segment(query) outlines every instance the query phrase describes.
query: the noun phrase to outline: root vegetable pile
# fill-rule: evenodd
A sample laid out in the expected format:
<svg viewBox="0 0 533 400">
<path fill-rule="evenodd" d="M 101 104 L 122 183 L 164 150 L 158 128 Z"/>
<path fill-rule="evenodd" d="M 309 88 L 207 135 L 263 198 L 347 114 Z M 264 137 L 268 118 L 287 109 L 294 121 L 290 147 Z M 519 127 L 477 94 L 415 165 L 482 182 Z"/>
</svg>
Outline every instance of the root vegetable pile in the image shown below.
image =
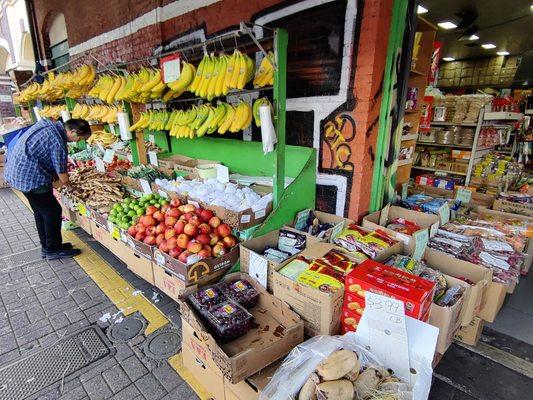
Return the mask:
<svg viewBox="0 0 533 400">
<path fill-rule="evenodd" d="M 70 174 L 70 181 L 73 189 L 68 194 L 82 201 L 89 207 L 97 209 L 101 211 L 111 204 L 121 201 L 124 197 L 125 193 L 121 185 L 121 181 L 119 177 L 111 177 L 92 168 L 82 168 Z"/>
</svg>

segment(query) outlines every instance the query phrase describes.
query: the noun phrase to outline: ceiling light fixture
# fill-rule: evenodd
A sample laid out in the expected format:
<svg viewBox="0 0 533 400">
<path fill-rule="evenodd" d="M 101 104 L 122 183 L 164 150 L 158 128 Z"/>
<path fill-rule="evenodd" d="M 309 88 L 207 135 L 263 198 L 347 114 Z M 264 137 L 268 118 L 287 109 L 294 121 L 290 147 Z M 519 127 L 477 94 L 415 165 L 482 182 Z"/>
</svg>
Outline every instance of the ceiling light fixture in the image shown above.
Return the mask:
<svg viewBox="0 0 533 400">
<path fill-rule="evenodd" d="M 468 40 L 470 40 L 474 41 L 479 39 L 479 36 L 475 35 L 477 34 L 472 34 L 469 38 Z"/>
<path fill-rule="evenodd" d="M 445 21 L 438 23 L 438 26 L 446 30 L 454 29 L 458 26 L 456 24 L 450 21 Z"/>
<path fill-rule="evenodd" d="M 447 56 L 449 57 L 443 57 L 442 60 L 445 61 L 449 62 L 454 61 L 455 61 L 455 58 L 451 57 Z"/>
<path fill-rule="evenodd" d="M 484 43 L 486 44 L 482 44 L 481 47 L 485 49 L 493 49 L 497 47 L 492 43 Z"/>
<path fill-rule="evenodd" d="M 418 5 L 417 8 L 417 14 L 424 14 L 428 12 L 428 9 L 421 5 Z"/>
<path fill-rule="evenodd" d="M 506 56 L 511 54 L 508 51 L 504 50 L 503 51 L 499 51 L 498 50 L 497 55 L 502 56 Z"/>
</svg>

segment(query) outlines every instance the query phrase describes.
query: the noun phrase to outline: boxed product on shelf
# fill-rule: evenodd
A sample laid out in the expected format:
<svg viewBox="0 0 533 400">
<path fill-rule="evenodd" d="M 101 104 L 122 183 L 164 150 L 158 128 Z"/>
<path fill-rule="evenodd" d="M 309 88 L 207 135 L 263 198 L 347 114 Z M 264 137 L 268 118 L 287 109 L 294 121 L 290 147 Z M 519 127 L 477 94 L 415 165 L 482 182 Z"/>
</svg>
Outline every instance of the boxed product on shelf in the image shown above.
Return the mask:
<svg viewBox="0 0 533 400">
<path fill-rule="evenodd" d="M 352 311 L 344 304 L 341 313 L 341 334 L 344 334 L 348 332 L 355 332 L 362 317 L 362 311 L 360 315 L 360 313 L 356 311 Z"/>
<path fill-rule="evenodd" d="M 428 238 L 434 230 L 438 229 L 439 219 L 437 215 L 410 210 L 396 206 L 391 206 L 370 214 L 364 217 L 362 222 L 362 226 L 371 230 L 382 229 L 395 239 L 400 240 L 404 243 L 404 251 L 409 254 L 413 253 L 415 242 L 412 237 L 413 233 L 428 229 Z M 407 229 L 410 225 L 415 227 L 412 229 Z"/>
<path fill-rule="evenodd" d="M 470 160 L 472 152 L 470 151 L 462 150 L 452 149 L 451 153 L 451 157 L 454 159 Z"/>
<path fill-rule="evenodd" d="M 523 215 L 529 217 L 533 217 L 533 203 L 520 203 L 499 198 L 494 201 L 492 209 L 499 211 L 516 214 Z"/>
<path fill-rule="evenodd" d="M 308 246 L 304 251 L 287 262 L 279 269 L 273 272 L 273 292 L 275 296 L 290 305 L 304 320 L 306 334 L 313 336 L 321 334 L 338 334 L 340 330 L 340 315 L 343 299 L 344 288 L 331 289 L 328 285 L 328 290 L 321 290 L 296 280 L 298 273 L 309 269 L 309 264 L 303 259 L 299 265 L 299 257 L 303 257 L 307 260 L 315 260 L 320 259 L 336 248 L 333 244 L 319 242 Z M 285 266 L 290 270 L 297 269 L 297 271 L 284 271 Z"/>
<path fill-rule="evenodd" d="M 440 189 L 451 190 L 453 190 L 455 186 L 455 181 L 451 176 L 446 178 L 436 177 L 435 177 L 433 186 Z"/>
<path fill-rule="evenodd" d="M 331 242 L 337 234 L 349 224 L 355 222 L 350 219 L 316 210 L 306 209 L 297 213 L 292 226 L 297 230 L 318 238 L 323 241 Z"/>
<path fill-rule="evenodd" d="M 416 184 L 419 185 L 429 186 L 433 186 L 435 181 L 435 176 L 431 174 L 424 174 L 422 175 L 418 175 L 415 179 Z"/>
<path fill-rule="evenodd" d="M 468 161 L 456 161 L 452 164 L 451 169 L 452 171 L 461 173 L 465 174 L 468 172 L 468 168 L 469 164 Z"/>
<path fill-rule="evenodd" d="M 293 228 L 285 227 L 245 241 L 240 244 L 240 258 L 241 270 L 253 276 L 261 282 L 265 283 L 269 291 L 272 291 L 273 275 L 284 263 L 294 255 L 299 254 L 287 246 L 291 246 L 291 238 L 287 237 L 293 232 L 303 237 L 298 245 L 302 250 L 319 241 L 316 237 L 309 235 L 304 235 Z M 283 236 L 287 236 L 286 244 L 283 244 Z M 283 231 L 289 234 L 284 234 L 280 235 Z M 280 250 L 280 240 L 282 241 Z M 269 252 L 265 253 L 268 248 Z"/>
<path fill-rule="evenodd" d="M 360 266 L 352 270 L 346 277 L 345 287 L 347 294 L 360 298 L 362 302 L 367 291 L 398 299 L 403 301 L 405 306 L 405 314 L 414 318 L 421 320 L 426 317 L 431 306 L 435 289 L 435 283 L 392 267 L 370 260 L 363 262 Z"/>
<path fill-rule="evenodd" d="M 303 341 L 304 329 L 302 320 L 286 303 L 267 292 L 263 287 L 247 274 L 237 273 L 228 275 L 227 279 L 239 278 L 245 279 L 252 284 L 259 294 L 258 304 L 247 311 L 253 316 L 253 323 L 251 328 L 246 334 L 226 343 L 217 342 L 200 317 L 193 309 L 187 300 L 188 296 L 197 290 L 186 290 L 180 296 L 180 308 L 183 321 L 193 329 L 193 338 L 201 342 L 206 354 L 222 372 L 223 377 L 235 385 L 244 379 L 249 377 L 287 354 L 294 347 Z M 184 341 L 187 346 L 189 334 L 184 332 Z"/>
<path fill-rule="evenodd" d="M 164 172 L 170 175 L 174 172 L 181 175 L 185 175 L 193 177 L 198 177 L 196 169 L 199 165 L 203 165 L 218 164 L 218 162 L 210 160 L 196 159 L 181 155 L 172 155 L 168 156 L 164 155 L 158 156 L 158 160 L 159 168 Z"/>
</svg>

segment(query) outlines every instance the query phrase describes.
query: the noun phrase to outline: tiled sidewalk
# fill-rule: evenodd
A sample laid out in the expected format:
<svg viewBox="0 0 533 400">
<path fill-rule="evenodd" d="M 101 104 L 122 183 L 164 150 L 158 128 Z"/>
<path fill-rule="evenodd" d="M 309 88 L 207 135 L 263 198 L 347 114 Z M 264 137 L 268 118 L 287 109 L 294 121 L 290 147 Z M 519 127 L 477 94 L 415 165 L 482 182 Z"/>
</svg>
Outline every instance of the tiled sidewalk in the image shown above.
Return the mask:
<svg viewBox="0 0 533 400">
<path fill-rule="evenodd" d="M 75 260 L 48 261 L 40 259 L 40 248 L 31 213 L 11 190 L 0 188 L 0 369 L 21 357 L 29 355 L 53 344 L 62 338 L 92 324 L 97 324 L 106 328 L 103 316 L 108 313 L 118 321 L 121 317 L 120 312 Z M 38 399 L 196 399 L 196 395 L 171 367 L 166 360 L 157 362 L 144 354 L 146 336 L 142 335 L 126 343 L 114 343 L 116 354 L 103 362 L 93 364 L 91 368 L 73 379 L 65 379 L 64 384 L 56 384 L 41 392 Z M 154 302 L 170 320 L 179 324 L 177 305 L 165 296 L 153 292 L 152 287 L 139 279 L 126 269 L 124 265 L 108 252 L 104 252 L 89 236 L 83 233 L 79 236 L 98 252 L 104 254 L 107 260 L 133 287 L 144 292 L 146 297 Z"/>
</svg>

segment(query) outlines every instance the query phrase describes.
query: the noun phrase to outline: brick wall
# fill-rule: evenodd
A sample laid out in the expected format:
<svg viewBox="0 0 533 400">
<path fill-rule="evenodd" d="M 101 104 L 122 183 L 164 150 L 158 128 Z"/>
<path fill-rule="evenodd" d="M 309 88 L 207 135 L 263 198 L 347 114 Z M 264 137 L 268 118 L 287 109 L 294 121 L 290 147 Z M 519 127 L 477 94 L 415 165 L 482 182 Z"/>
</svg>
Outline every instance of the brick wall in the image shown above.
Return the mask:
<svg viewBox="0 0 533 400">
<path fill-rule="evenodd" d="M 324 135 L 324 127 L 328 120 L 334 121 L 337 113 L 333 113 L 318 121 L 320 126 L 302 145 L 320 141 L 318 171 L 325 176 L 331 176 L 338 182 L 345 182 L 345 193 L 333 188 L 317 191 L 325 196 L 316 203 L 331 202 L 324 205 L 324 209 L 335 210 L 335 198 L 331 194 L 335 193 L 339 196 L 345 196 L 339 210 L 338 201 L 336 211 L 356 219 L 365 214 L 369 207 L 374 153 L 377 134 L 377 121 L 381 99 L 381 89 L 393 0 L 346 0 L 350 6 L 356 4 L 358 20 L 354 36 L 357 40 L 347 50 L 351 65 L 348 93 L 348 98 L 339 108 L 345 120 L 354 122 L 343 125 L 343 130 L 354 128 L 350 138 L 340 147 L 332 146 Z M 253 21 L 280 8 L 298 5 L 299 1 L 264 0 L 260 1 L 230 0 L 215 1 L 198 0 L 198 4 L 214 3 L 167 20 L 168 16 L 161 14 L 155 23 L 126 36 L 105 43 L 90 49 L 91 53 L 104 63 L 114 63 L 152 55 L 155 48 L 189 32 L 200 30 L 207 36 L 235 27 L 240 21 Z M 149 11 L 175 3 L 169 0 L 141 0 L 137 1 L 115 0 L 93 0 L 89 2 L 76 2 L 76 6 L 65 0 L 34 0 L 38 29 L 42 39 L 46 35 L 49 24 L 55 13 L 63 12 L 66 20 L 69 46 L 73 48 L 83 46 L 97 35 L 114 30 L 120 30 L 130 20 L 135 26 Z M 193 0 L 180 0 L 177 4 L 194 4 Z M 302 110 L 318 116 L 320 110 Z"/>
</svg>

